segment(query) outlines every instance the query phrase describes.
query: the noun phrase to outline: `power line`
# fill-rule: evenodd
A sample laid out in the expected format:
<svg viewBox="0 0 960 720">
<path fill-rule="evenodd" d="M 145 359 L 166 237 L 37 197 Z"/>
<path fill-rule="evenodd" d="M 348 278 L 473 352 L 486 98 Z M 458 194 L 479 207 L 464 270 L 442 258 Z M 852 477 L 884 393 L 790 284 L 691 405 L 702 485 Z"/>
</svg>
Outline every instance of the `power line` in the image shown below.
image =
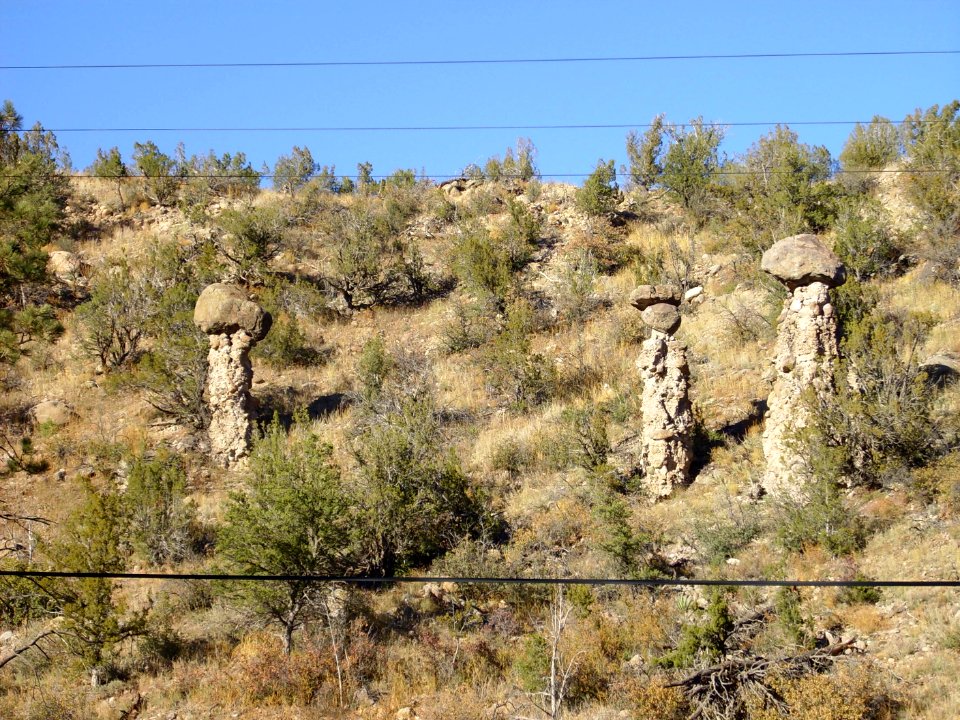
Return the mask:
<svg viewBox="0 0 960 720">
<path fill-rule="evenodd" d="M 494 131 L 618 129 L 650 128 L 654 123 L 642 122 L 638 123 L 592 123 L 534 124 L 422 125 L 394 126 L 303 126 L 299 127 L 269 126 L 175 127 L 89 127 L 39 128 L 43 131 L 57 133 L 144 132 L 158 133 L 175 132 L 374 132 L 429 132 L 452 131 Z M 836 126 L 869 125 L 871 121 L 861 120 L 804 120 L 798 121 L 746 121 L 687 123 L 670 123 L 671 127 L 686 128 L 697 126 L 715 128 L 743 127 L 800 126 Z M 943 122 L 939 119 L 933 120 L 918 119 L 914 121 L 921 124 Z M 22 134 L 33 130 L 21 130 Z"/>
<path fill-rule="evenodd" d="M 943 588 L 960 587 L 960 580 L 802 580 L 734 579 L 653 578 L 641 579 L 609 578 L 498 577 L 462 576 L 395 576 L 381 577 L 338 575 L 278 574 L 178 573 L 46 571 L 32 570 L 1 570 L 0 577 L 82 579 L 228 581 L 259 582 L 314 582 L 368 585 L 453 582 L 460 584 L 507 585 L 562 585 L 652 587 L 665 586 L 806 587 L 878 587 Z"/>
<path fill-rule="evenodd" d="M 960 54 L 960 50 L 884 50 L 880 51 L 848 51 L 705 54 L 581 57 L 501 58 L 480 58 L 400 60 L 341 60 L 319 61 L 250 62 L 146 63 L 60 64 L 35 65 L 2 65 L 0 70 L 98 70 L 131 69 L 273 68 L 419 66 L 591 63 L 725 60 L 878 57 L 927 56 Z"/>
<path fill-rule="evenodd" d="M 250 174 L 199 174 L 159 176 L 127 175 L 117 177 L 86 175 L 47 174 L 40 176 L 48 179 L 58 177 L 68 180 L 93 180 L 115 182 L 144 181 L 165 181 L 184 182 L 207 179 L 218 180 L 246 180 L 275 179 L 275 174 L 264 174 L 254 171 Z M 933 168 L 905 168 L 903 169 L 861 169 L 839 170 L 833 173 L 837 176 L 846 175 L 896 174 L 919 175 L 952 173 L 951 169 Z M 720 170 L 688 173 L 697 176 L 708 173 L 710 177 L 765 175 L 791 175 L 801 173 L 801 170 L 768 170 Z M 579 178 L 591 176 L 592 172 L 560 173 L 536 172 L 536 178 Z M 435 180 L 454 179 L 465 177 L 463 172 L 449 173 L 418 173 L 418 177 L 424 177 Z M 334 180 L 347 178 L 358 181 L 362 176 L 355 174 L 339 174 L 331 173 L 330 178 Z M 393 177 L 392 173 L 365 176 L 373 180 L 384 180 Z M 525 179 L 522 175 L 500 174 L 500 179 L 510 180 Z M 0 179 L 20 179 L 23 175 L 11 174 L 0 175 Z M 615 176 L 629 179 L 630 172 L 616 171 Z M 491 180 L 484 182 L 496 182 Z"/>
</svg>

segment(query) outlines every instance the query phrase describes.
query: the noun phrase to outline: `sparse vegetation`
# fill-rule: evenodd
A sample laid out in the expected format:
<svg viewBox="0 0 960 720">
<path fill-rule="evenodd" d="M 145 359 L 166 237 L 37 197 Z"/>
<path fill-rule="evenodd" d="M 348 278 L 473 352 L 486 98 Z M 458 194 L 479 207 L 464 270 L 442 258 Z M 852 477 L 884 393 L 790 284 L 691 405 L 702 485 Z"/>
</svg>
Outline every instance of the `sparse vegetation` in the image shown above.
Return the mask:
<svg viewBox="0 0 960 720">
<path fill-rule="evenodd" d="M 602 161 L 580 188 L 539 181 L 535 148 L 527 139 L 463 173 L 472 181 L 439 189 L 411 168 L 376 177 L 366 161 L 349 180 L 299 146 L 277 161 L 268 189 L 242 152 L 165 155 L 154 142 L 138 143 L 132 158 L 106 148 L 84 175 L 70 175 L 55 136 L 39 127 L 26 131 L 11 102 L 0 115 L 0 561 L 1 569 L 158 570 L 294 575 L 683 578 L 687 579 L 952 577 L 960 514 L 958 387 L 947 367 L 956 353 L 955 102 L 911 113 L 902 127 L 881 117 L 854 129 L 836 167 L 829 153 L 782 126 L 735 159 L 722 155 L 723 129 L 701 118 L 681 127 L 658 115 L 649 129 L 627 138 L 629 185 L 622 196 L 612 161 Z M 0 714 L 5 717 L 188 716 L 368 715 L 411 718 L 541 717 L 886 718 L 956 706 L 957 630 L 950 597 L 934 588 L 770 589 L 569 587 L 561 593 L 522 584 L 388 583 L 349 588 L 290 577 L 270 583 L 1 577 Z M 780 497 L 755 497 L 774 327 L 786 291 L 763 278 L 756 255 L 783 234 L 819 232 L 845 261 L 849 281 L 830 292 L 842 349 L 830 396 L 814 400 L 810 420 L 795 436 L 812 482 Z M 623 299 L 640 283 L 696 288 L 680 306 L 698 417 L 694 482 L 657 502 L 643 491 L 637 349 L 649 331 Z M 220 342 L 193 324 L 197 297 L 210 282 L 231 282 L 272 314 L 273 328 L 250 355 L 255 436 L 249 458 L 225 470 L 208 460 L 208 352 Z M 942 371 L 932 383 L 922 365 L 934 355 Z M 939 173 L 876 172 L 932 166 Z M 68 270 L 47 261 L 62 247 Z"/>
</svg>

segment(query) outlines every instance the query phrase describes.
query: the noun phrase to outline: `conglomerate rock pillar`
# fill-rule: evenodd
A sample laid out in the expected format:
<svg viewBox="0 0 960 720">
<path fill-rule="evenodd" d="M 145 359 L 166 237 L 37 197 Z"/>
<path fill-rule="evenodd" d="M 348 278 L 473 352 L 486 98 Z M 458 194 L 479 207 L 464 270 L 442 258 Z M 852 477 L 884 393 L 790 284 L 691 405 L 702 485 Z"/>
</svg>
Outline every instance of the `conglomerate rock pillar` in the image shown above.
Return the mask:
<svg viewBox="0 0 960 720">
<path fill-rule="evenodd" d="M 212 418 L 208 431 L 213 461 L 224 467 L 230 467 L 248 453 L 253 426 L 253 404 L 250 392 L 253 376 L 249 353 L 253 346 L 265 337 L 272 323 L 272 317 L 237 287 L 216 282 L 204 289 L 197 301 L 194 316 L 194 323 L 209 336 L 210 348 L 208 355 L 207 396 Z"/>
<path fill-rule="evenodd" d="M 815 236 L 807 234 L 789 237 L 779 241 L 764 253 L 760 267 L 785 284 L 790 292 L 779 317 L 774 364 L 775 379 L 768 401 L 768 409 L 763 437 L 763 449 L 767 464 L 762 484 L 763 490 L 775 496 L 801 497 L 807 480 L 806 465 L 797 441 L 798 433 L 809 424 L 811 410 L 804 393 L 812 392 L 824 396 L 834 392 L 833 367 L 839 356 L 837 341 L 837 321 L 828 290 L 846 282 L 845 268 L 839 258 Z"/>
<path fill-rule="evenodd" d="M 637 365 L 643 380 L 642 399 L 641 457 L 645 473 L 645 486 L 652 497 L 664 497 L 670 494 L 675 486 L 687 483 L 692 459 L 693 414 L 688 396 L 689 372 L 685 346 L 673 336 L 680 325 L 679 305 L 683 295 L 678 287 L 661 285 L 639 287 L 631 294 L 630 303 L 642 312 L 643 322 L 651 328 L 651 336 L 643 342 Z"/>
</svg>

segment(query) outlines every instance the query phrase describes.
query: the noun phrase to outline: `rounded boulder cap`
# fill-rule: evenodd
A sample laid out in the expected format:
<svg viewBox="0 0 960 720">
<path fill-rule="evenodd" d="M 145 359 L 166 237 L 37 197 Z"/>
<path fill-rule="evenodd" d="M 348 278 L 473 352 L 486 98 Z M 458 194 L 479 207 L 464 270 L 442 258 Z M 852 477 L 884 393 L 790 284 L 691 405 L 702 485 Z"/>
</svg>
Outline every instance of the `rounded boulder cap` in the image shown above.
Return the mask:
<svg viewBox="0 0 960 720">
<path fill-rule="evenodd" d="M 247 332 L 256 343 L 267 335 L 272 324 L 272 316 L 256 303 L 248 299 L 245 293 L 235 286 L 222 283 L 215 283 L 206 287 L 199 296 L 195 307 L 194 322 L 203 332 L 210 335 L 221 334 L 231 334 L 240 330 Z"/>
<path fill-rule="evenodd" d="M 676 306 L 665 303 L 658 303 L 647 307 L 642 312 L 641 317 L 644 323 L 653 329 L 666 334 L 673 334 L 679 327 L 682 319 Z"/>
<path fill-rule="evenodd" d="M 660 284 L 662 285 L 640 285 L 632 292 L 629 298 L 630 304 L 640 311 L 657 304 L 665 304 L 679 306 L 683 298 L 681 289 L 673 285 Z"/>
<path fill-rule="evenodd" d="M 846 269 L 839 257 L 828 248 L 817 236 L 810 234 L 801 234 L 782 239 L 769 248 L 762 256 L 761 269 L 775 277 L 791 289 L 817 282 L 821 282 L 831 287 L 841 286 L 846 280 Z"/>
</svg>

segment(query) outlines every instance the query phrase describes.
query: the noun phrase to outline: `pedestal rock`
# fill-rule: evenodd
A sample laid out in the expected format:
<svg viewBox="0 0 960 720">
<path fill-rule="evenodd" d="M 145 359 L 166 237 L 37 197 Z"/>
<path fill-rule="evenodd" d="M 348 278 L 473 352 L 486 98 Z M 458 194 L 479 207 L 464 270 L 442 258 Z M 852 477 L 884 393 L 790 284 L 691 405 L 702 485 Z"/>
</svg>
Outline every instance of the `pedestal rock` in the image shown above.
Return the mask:
<svg viewBox="0 0 960 720">
<path fill-rule="evenodd" d="M 195 324 L 209 336 L 210 348 L 208 356 L 207 396 L 211 414 L 211 422 L 208 430 L 212 456 L 215 462 L 225 467 L 233 465 L 248 453 L 253 425 L 253 403 L 250 393 L 253 377 L 249 354 L 253 346 L 265 337 L 271 326 L 271 316 L 234 286 L 218 283 L 206 287 L 197 301 L 194 316 Z"/>
<path fill-rule="evenodd" d="M 692 441 L 693 421 L 692 408 L 688 397 L 689 371 L 685 346 L 673 336 L 681 322 L 677 308 L 683 296 L 679 288 L 664 285 L 656 286 L 639 286 L 630 296 L 631 305 L 642 311 L 642 319 L 651 329 L 651 335 L 643 344 L 637 363 L 643 383 L 642 399 L 641 458 L 645 472 L 645 486 L 653 497 L 666 497 L 676 485 L 688 483 L 692 457 Z"/>
<path fill-rule="evenodd" d="M 801 497 L 809 477 L 797 436 L 809 424 L 811 409 L 805 393 L 828 394 L 834 392 L 833 367 L 838 355 L 836 315 L 830 300 L 829 289 L 845 282 L 844 264 L 814 235 L 800 235 L 781 240 L 764 253 L 761 267 L 786 285 L 791 292 L 779 317 L 774 363 L 774 384 L 768 399 L 768 410 L 763 437 L 763 448 L 767 466 L 762 482 L 763 490 L 775 496 Z"/>
</svg>

